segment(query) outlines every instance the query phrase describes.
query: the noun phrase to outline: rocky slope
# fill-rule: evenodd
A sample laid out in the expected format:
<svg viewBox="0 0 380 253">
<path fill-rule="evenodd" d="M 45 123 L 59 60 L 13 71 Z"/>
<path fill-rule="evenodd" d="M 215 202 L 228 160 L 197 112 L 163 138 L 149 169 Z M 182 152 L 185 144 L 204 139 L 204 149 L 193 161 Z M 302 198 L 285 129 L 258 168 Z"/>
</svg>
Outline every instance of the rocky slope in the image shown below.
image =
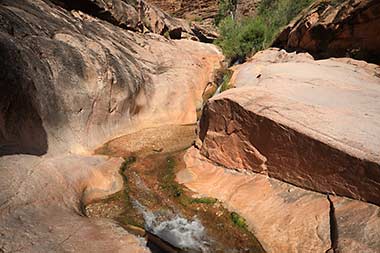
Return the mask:
<svg viewBox="0 0 380 253">
<path fill-rule="evenodd" d="M 0 73 L 0 251 L 7 252 L 61 252 L 65 251 L 86 252 L 143 252 L 148 251 L 141 242 L 109 220 L 90 220 L 82 216 L 82 207 L 87 203 L 121 190 L 121 177 L 118 172 L 122 159 L 110 159 L 106 157 L 90 155 L 94 149 L 114 137 L 146 127 L 168 124 L 181 124 L 194 123 L 196 119 L 195 111 L 202 103 L 202 94 L 208 83 L 212 82 L 214 69 L 218 68 L 223 57 L 216 47 L 192 41 L 170 41 L 159 35 L 136 33 L 112 24 L 109 20 L 102 20 L 77 10 L 68 10 L 48 0 L 3 0 L 0 4 Z"/>
<path fill-rule="evenodd" d="M 165 1 L 159 0 L 147 0 L 151 3 L 174 16 L 183 18 L 193 20 L 197 18 L 204 19 L 215 17 L 218 13 L 219 5 L 219 0 L 208 0 L 204 1 L 200 0 L 163 0 Z"/>
<path fill-rule="evenodd" d="M 129 30 L 144 32 L 151 32 L 164 35 L 173 39 L 180 39 L 183 37 L 193 37 L 194 41 L 196 38 L 186 21 L 172 17 L 155 6 L 150 4 L 143 0 L 136 1 L 134 0 L 109 0 L 103 1 L 97 0 L 93 1 L 89 0 L 81 0 L 77 1 L 67 0 L 53 0 L 51 1 L 69 10 L 79 10 L 91 15 L 107 21 L 113 24 Z"/>
<path fill-rule="evenodd" d="M 155 5 L 161 9 L 177 17 L 184 18 L 189 20 L 214 18 L 218 14 L 219 8 L 219 0 L 207 0 L 205 1 L 197 0 L 149 0 L 147 1 Z M 236 16 L 239 20 L 244 17 L 251 17 L 255 15 L 256 11 L 261 0 L 236 0 Z"/>
<path fill-rule="evenodd" d="M 378 32 L 380 28 L 380 2 L 376 0 L 348 0 L 344 1 L 318 1 L 314 4 L 302 15 L 291 23 L 279 36 L 272 46 L 283 48 L 292 51 L 307 51 L 317 58 L 340 57 L 351 57 L 376 63 L 380 63 L 380 36 Z"/>
<path fill-rule="evenodd" d="M 380 204 L 380 159 L 378 148 L 380 137 L 379 113 L 380 79 L 378 66 L 350 59 L 334 59 L 315 61 L 307 54 L 289 54 L 276 48 L 257 53 L 249 62 L 237 67 L 231 81 L 236 88 L 229 90 L 212 99 L 205 108 L 200 127 L 200 137 L 203 142 L 202 153 L 213 161 L 230 168 L 248 170 L 264 174 L 314 191 L 331 193 Z"/>
</svg>

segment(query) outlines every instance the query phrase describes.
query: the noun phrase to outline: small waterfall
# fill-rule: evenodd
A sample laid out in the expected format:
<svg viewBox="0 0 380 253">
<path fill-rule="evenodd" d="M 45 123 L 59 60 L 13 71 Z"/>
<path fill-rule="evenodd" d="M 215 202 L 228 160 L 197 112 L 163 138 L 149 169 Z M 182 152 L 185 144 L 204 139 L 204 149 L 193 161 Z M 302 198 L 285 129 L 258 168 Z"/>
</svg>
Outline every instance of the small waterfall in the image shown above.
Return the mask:
<svg viewBox="0 0 380 253">
<path fill-rule="evenodd" d="M 145 222 L 145 229 L 151 233 L 157 236 L 163 240 L 169 243 L 175 247 L 186 250 L 201 252 L 208 252 L 207 245 L 205 229 L 198 219 L 188 220 L 178 215 L 175 215 L 168 219 L 160 216 L 160 214 L 156 214 L 148 210 L 142 205 L 138 201 L 134 201 L 135 206 L 143 215 Z"/>
</svg>

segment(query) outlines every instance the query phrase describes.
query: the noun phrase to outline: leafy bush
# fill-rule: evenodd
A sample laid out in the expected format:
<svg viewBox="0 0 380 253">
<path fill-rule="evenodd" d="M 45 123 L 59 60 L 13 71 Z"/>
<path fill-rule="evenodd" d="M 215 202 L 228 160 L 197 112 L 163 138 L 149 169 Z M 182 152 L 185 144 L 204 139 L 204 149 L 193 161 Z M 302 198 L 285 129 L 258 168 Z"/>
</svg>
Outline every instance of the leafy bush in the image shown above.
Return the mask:
<svg viewBox="0 0 380 253">
<path fill-rule="evenodd" d="M 264 21 L 268 27 L 269 32 L 268 39 L 270 44 L 280 30 L 296 17 L 300 12 L 316 0 L 262 0 L 259 7 L 259 15 Z"/>
<path fill-rule="evenodd" d="M 249 19 L 244 20 L 241 22 L 235 22 L 231 17 L 227 17 L 221 21 L 219 26 L 220 32 L 220 37 L 216 40 L 216 44 L 221 47 L 226 57 L 231 59 L 233 61 L 244 57 L 252 51 L 258 51 L 262 49 L 265 45 L 267 31 L 267 27 L 263 21 L 259 18 Z"/>
<path fill-rule="evenodd" d="M 216 21 L 219 25 L 220 37 L 214 42 L 221 47 L 224 53 L 232 62 L 238 59 L 245 59 L 250 53 L 254 53 L 265 48 L 269 47 L 273 40 L 283 27 L 285 26 L 305 8 L 311 4 L 314 0 L 262 0 L 258 9 L 258 12 L 256 16 L 239 21 L 234 20 L 231 16 L 224 15 L 226 16 L 218 22 Z M 233 3 L 232 0 L 220 0 L 220 8 L 225 8 L 226 2 Z M 220 11 L 220 15 L 225 14 L 224 11 Z"/>
<path fill-rule="evenodd" d="M 237 4 L 237 0 L 219 0 L 219 7 L 218 14 L 215 18 L 215 24 L 217 25 L 225 18 L 232 15 L 229 14 L 232 13 L 233 13 Z"/>
</svg>

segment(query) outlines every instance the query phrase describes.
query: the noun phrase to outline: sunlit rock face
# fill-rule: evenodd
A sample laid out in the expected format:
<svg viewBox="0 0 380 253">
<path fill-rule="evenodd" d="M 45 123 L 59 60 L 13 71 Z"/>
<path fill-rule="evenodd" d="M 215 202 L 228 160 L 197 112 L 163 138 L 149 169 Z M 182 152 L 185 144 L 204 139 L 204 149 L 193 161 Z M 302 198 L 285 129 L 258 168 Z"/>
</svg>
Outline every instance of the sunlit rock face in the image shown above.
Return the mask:
<svg viewBox="0 0 380 253">
<path fill-rule="evenodd" d="M 318 1 L 309 8 L 305 13 L 291 23 L 278 37 L 273 44 L 273 46 L 295 51 L 307 51 L 317 58 L 342 57 L 349 57 L 379 64 L 380 62 L 380 35 L 378 31 L 380 30 L 380 2 L 376 0 L 348 0 L 344 1 Z"/>
<path fill-rule="evenodd" d="M 161 9 L 175 16 L 189 19 L 197 17 L 203 19 L 213 17 L 218 14 L 219 4 L 219 0 L 161 0 L 149 0 L 147 1 L 155 5 Z"/>
<path fill-rule="evenodd" d="M 275 49 L 269 49 L 258 53 L 248 62 L 235 68 L 232 82 L 235 87 L 211 99 L 205 108 L 200 127 L 200 137 L 203 143 L 200 151 L 210 159 L 229 168 L 258 172 L 315 191 L 336 194 L 380 204 L 380 158 L 378 150 L 380 139 L 380 127 L 378 123 L 380 108 L 379 100 L 380 92 L 379 66 L 346 58 L 314 61 L 309 54 L 291 54 Z"/>
<path fill-rule="evenodd" d="M 0 220 L 0 252 L 148 252 L 143 242 L 128 233 L 110 220 L 91 220 L 83 216 L 83 206 L 121 190 L 124 184 L 118 169 L 124 160 L 92 155 L 94 149 L 114 137 L 143 128 L 160 125 L 196 123 L 196 108 L 203 104 L 202 95 L 205 88 L 213 79 L 213 71 L 218 68 L 223 57 L 216 47 L 192 41 L 171 41 L 160 35 L 138 33 L 114 24 L 108 20 L 92 16 L 89 10 L 66 9 L 56 1 L 40 0 L 5 0 L 0 3 Z"/>
<path fill-rule="evenodd" d="M 377 252 L 380 246 L 380 219 L 379 215 L 380 210 L 379 206 L 343 197 L 331 196 L 303 189 L 287 183 L 256 173 L 241 173 L 227 169 L 216 164 L 200 154 L 199 150 L 192 148 L 187 151 L 184 159 L 187 167 L 177 173 L 177 181 L 185 185 L 199 195 L 217 198 L 222 201 L 229 210 L 237 212 L 245 218 L 249 228 L 253 232 L 267 252 L 303 252 L 307 253 L 322 252 L 364 252 L 373 253 Z"/>
<path fill-rule="evenodd" d="M 78 11 L 69 12 L 47 1 L 2 1 L 1 18 L 5 21 L 1 27 L 1 42 L 0 52 L 2 56 L 1 73 L 0 137 L 2 154 L 23 153 L 40 155 L 49 152 L 62 152 L 66 150 L 86 151 L 124 132 L 131 131 L 131 126 L 178 123 L 193 123 L 197 120 L 194 112 L 201 99 L 204 88 L 213 79 L 213 70 L 218 67 L 222 56 L 216 47 L 191 41 L 170 41 L 155 35 L 144 35 L 133 33 Z"/>
</svg>

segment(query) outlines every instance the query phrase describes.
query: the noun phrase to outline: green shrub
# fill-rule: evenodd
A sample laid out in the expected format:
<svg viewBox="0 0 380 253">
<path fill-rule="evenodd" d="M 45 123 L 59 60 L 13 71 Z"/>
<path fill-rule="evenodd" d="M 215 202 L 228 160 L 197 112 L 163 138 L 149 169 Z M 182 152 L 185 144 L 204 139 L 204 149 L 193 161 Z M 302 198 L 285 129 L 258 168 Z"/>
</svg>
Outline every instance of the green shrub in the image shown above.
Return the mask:
<svg viewBox="0 0 380 253">
<path fill-rule="evenodd" d="M 226 16 L 219 22 L 220 37 L 214 42 L 221 47 L 225 55 L 232 62 L 238 59 L 245 59 L 249 54 L 254 53 L 265 48 L 269 47 L 276 36 L 281 30 L 285 26 L 305 8 L 311 4 L 314 0 L 262 0 L 258 9 L 258 12 L 256 16 L 239 21 L 234 20 L 231 16 Z M 221 2 L 231 2 L 231 0 L 225 0 Z M 222 4 L 220 6 L 224 8 Z"/>
<path fill-rule="evenodd" d="M 208 197 L 204 197 L 202 198 L 196 198 L 191 200 L 191 203 L 204 204 L 209 204 L 211 205 L 216 203 L 217 201 L 217 199 Z"/>
<path fill-rule="evenodd" d="M 183 192 L 183 190 L 181 186 L 175 181 L 175 165 L 176 167 L 175 161 L 172 157 L 168 157 L 167 160 L 167 164 L 165 174 L 162 178 L 161 187 L 166 191 L 173 197 L 178 197 L 182 196 Z"/>
<path fill-rule="evenodd" d="M 218 25 L 223 19 L 227 17 L 231 17 L 231 15 L 230 14 L 234 12 L 237 4 L 237 0 L 219 0 L 219 8 L 217 16 L 215 18 L 215 24 Z"/>
<path fill-rule="evenodd" d="M 268 35 L 268 40 L 270 44 L 275 37 L 281 30 L 285 26 L 289 24 L 300 12 L 310 5 L 310 4 L 316 0 L 262 0 L 259 7 L 259 15 L 264 21 L 268 27 L 269 34 Z"/>
<path fill-rule="evenodd" d="M 266 40 L 267 28 L 260 18 L 242 20 L 242 22 L 235 22 L 230 16 L 221 21 L 219 28 L 220 30 L 220 37 L 216 40 L 216 44 L 221 47 L 226 57 L 232 60 L 235 60 L 239 58 L 243 58 L 253 51 L 255 52 L 263 49 L 265 45 Z"/>
<path fill-rule="evenodd" d="M 226 91 L 226 90 L 230 89 L 230 81 L 233 74 L 233 71 L 232 71 L 228 69 L 227 69 L 223 77 L 223 82 L 222 80 L 220 92 Z"/>
<path fill-rule="evenodd" d="M 246 221 L 245 219 L 235 212 L 232 212 L 231 215 L 231 219 L 234 224 L 239 227 L 243 229 L 247 229 L 248 225 L 247 227 Z"/>
</svg>

